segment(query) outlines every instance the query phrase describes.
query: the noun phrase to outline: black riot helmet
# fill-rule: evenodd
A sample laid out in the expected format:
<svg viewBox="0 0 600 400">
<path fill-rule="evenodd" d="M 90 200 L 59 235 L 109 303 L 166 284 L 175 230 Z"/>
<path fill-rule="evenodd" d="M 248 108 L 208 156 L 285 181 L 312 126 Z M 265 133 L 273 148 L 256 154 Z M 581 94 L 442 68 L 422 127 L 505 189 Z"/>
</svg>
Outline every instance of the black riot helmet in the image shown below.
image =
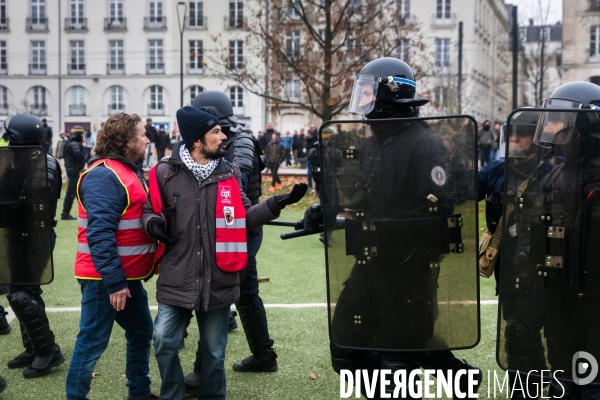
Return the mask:
<svg viewBox="0 0 600 400">
<path fill-rule="evenodd" d="M 405 117 L 418 116 L 418 107 L 428 104 L 429 100 L 416 98 L 416 81 L 411 67 L 403 61 L 392 57 L 384 57 L 369 62 L 356 77 L 350 102 L 348 113 L 369 119 L 386 118 L 400 114 Z"/>
<path fill-rule="evenodd" d="M 542 146 L 555 145 L 562 145 L 568 143 L 575 133 L 581 134 L 582 139 L 590 135 L 600 139 L 600 87 L 590 82 L 578 81 L 562 85 L 556 89 L 544 103 L 543 108 L 556 109 L 564 109 L 564 112 L 558 111 L 543 112 L 538 124 L 534 141 Z M 569 112 L 578 109 L 592 111 L 583 113 Z"/>
<path fill-rule="evenodd" d="M 41 120 L 40 119 L 30 114 L 18 114 L 7 118 L 2 129 L 2 136 L 8 141 L 11 146 L 18 145 L 39 145 L 44 141 L 45 135 Z"/>
<path fill-rule="evenodd" d="M 224 93 L 216 90 L 211 90 L 202 92 L 196 96 L 192 103 L 192 106 L 217 116 L 220 122 L 221 128 L 229 128 L 236 127 L 240 122 L 234 115 L 231 99 Z"/>
</svg>

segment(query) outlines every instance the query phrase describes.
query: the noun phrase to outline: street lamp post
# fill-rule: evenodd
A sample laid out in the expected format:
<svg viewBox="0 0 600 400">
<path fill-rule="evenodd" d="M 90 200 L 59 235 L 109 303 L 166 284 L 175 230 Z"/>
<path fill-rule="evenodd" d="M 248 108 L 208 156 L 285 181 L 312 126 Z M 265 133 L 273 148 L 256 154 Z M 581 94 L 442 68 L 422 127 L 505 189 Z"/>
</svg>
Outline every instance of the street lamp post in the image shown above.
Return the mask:
<svg viewBox="0 0 600 400">
<path fill-rule="evenodd" d="M 185 26 L 185 22 L 187 10 L 187 4 L 183 1 L 179 1 L 177 4 L 177 12 L 179 28 L 180 36 L 180 108 L 183 108 L 184 104 L 183 103 L 184 92 L 183 83 L 183 34 Z M 183 14 L 183 22 L 181 19 L 181 14 Z M 180 9 L 183 9 L 183 12 L 180 12 Z"/>
</svg>

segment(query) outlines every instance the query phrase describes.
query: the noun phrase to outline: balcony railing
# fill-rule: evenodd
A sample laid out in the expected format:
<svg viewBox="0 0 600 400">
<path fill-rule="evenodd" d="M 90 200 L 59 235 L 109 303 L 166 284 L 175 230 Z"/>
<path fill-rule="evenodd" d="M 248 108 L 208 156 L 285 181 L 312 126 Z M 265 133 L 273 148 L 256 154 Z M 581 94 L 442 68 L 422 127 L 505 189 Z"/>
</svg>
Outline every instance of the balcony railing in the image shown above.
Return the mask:
<svg viewBox="0 0 600 400">
<path fill-rule="evenodd" d="M 0 18 L 0 32 L 8 32 L 9 30 L 9 18 Z"/>
<path fill-rule="evenodd" d="M 114 31 L 119 32 L 126 31 L 127 29 L 127 19 L 125 18 L 105 18 L 104 21 L 104 30 L 107 31 Z"/>
<path fill-rule="evenodd" d="M 187 73 L 193 75 L 198 75 L 203 74 L 203 65 L 200 63 L 195 63 L 191 64 L 187 64 Z"/>
<path fill-rule="evenodd" d="M 165 115 L 164 104 L 160 103 L 158 104 L 148 105 L 148 115 Z"/>
<path fill-rule="evenodd" d="M 7 75 L 7 70 L 8 68 L 7 63 L 0 63 L 0 75 Z"/>
<path fill-rule="evenodd" d="M 45 63 L 43 64 L 29 64 L 29 74 L 32 75 L 46 75 L 47 71 L 46 70 L 46 65 Z"/>
<path fill-rule="evenodd" d="M 147 74 L 164 74 L 164 63 L 160 62 L 161 63 L 148 63 L 146 64 L 147 70 Z"/>
<path fill-rule="evenodd" d="M 244 28 L 245 20 L 244 18 L 235 18 L 225 17 L 224 22 L 224 29 L 227 30 L 238 29 L 242 29 Z"/>
<path fill-rule="evenodd" d="M 125 112 L 125 105 L 121 103 L 112 103 L 108 105 L 108 115 L 111 115 Z"/>
<path fill-rule="evenodd" d="M 86 114 L 86 105 L 84 104 L 72 104 L 74 105 L 69 105 L 69 115 L 72 116 L 85 116 Z"/>
<path fill-rule="evenodd" d="M 159 17 L 144 17 L 144 30 L 147 31 L 162 31 L 167 29 L 166 21 L 166 17 L 165 16 L 161 16 Z"/>
<path fill-rule="evenodd" d="M 38 18 L 26 18 L 26 30 L 29 32 L 33 31 L 40 32 L 48 32 L 48 19 L 45 17 L 40 17 Z"/>
<path fill-rule="evenodd" d="M 29 113 L 35 115 L 41 116 L 42 115 L 47 115 L 47 105 L 45 104 L 31 104 L 29 108 Z"/>
<path fill-rule="evenodd" d="M 85 64 L 83 63 L 70 63 L 72 64 L 68 64 L 68 74 L 71 75 L 84 75 L 85 73 Z"/>
<path fill-rule="evenodd" d="M 107 66 L 107 74 L 112 75 L 121 75 L 125 74 L 125 64 L 123 63 L 108 63 Z"/>
<path fill-rule="evenodd" d="M 203 18 L 198 18 L 192 21 L 188 19 L 186 19 L 186 29 L 207 29 L 207 17 L 201 17 Z"/>
<path fill-rule="evenodd" d="M 88 31 L 88 27 L 87 18 L 65 18 L 65 31 L 69 32 L 70 31 Z"/>
</svg>

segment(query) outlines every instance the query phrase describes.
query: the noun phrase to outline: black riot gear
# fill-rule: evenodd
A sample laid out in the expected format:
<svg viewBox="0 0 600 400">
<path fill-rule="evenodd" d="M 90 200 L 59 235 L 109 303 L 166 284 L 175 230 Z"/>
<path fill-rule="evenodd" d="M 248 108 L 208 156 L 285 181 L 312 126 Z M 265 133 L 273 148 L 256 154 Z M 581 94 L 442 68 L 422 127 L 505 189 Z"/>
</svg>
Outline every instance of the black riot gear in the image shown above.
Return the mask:
<svg viewBox="0 0 600 400">
<path fill-rule="evenodd" d="M 17 115 L 10 117 L 5 121 L 3 137 L 12 145 L 37 145 L 42 143 L 45 138 L 44 130 L 41 121 L 36 117 L 30 114 L 17 114 Z"/>
<path fill-rule="evenodd" d="M 412 70 L 408 64 L 396 58 L 387 57 L 372 61 L 365 66 L 358 75 L 355 81 L 349 108 L 349 114 L 365 117 L 369 119 L 377 118 L 404 117 L 418 116 L 418 107 L 427 104 L 430 100 L 418 99 L 416 95 L 416 81 Z M 404 115 L 396 115 L 401 111 Z"/>
<path fill-rule="evenodd" d="M 224 93 L 216 90 L 211 90 L 202 92 L 196 96 L 192 103 L 192 106 L 217 116 L 220 122 L 221 128 L 234 128 L 239 124 L 239 120 L 234 115 L 231 99 Z M 223 133 L 227 133 L 225 129 Z"/>
</svg>

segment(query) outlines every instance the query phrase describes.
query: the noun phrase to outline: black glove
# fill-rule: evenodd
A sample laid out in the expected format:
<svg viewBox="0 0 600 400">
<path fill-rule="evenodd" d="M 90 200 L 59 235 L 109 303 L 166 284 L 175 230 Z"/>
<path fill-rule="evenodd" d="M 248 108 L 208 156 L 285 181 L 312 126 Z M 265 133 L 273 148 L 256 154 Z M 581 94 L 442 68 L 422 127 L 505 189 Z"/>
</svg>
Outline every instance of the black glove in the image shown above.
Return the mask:
<svg viewBox="0 0 600 400">
<path fill-rule="evenodd" d="M 292 190 L 289 194 L 279 195 L 274 197 L 274 201 L 279 207 L 283 208 L 288 205 L 296 203 L 301 200 L 307 191 L 308 187 L 304 182 L 300 184 L 295 184 Z"/>
<path fill-rule="evenodd" d="M 173 245 L 178 242 L 177 238 L 172 237 L 167 235 L 167 226 L 165 221 L 162 218 L 156 217 L 152 218 L 148 224 L 148 235 L 152 238 L 158 240 L 164 244 Z"/>
<path fill-rule="evenodd" d="M 309 233 L 313 233 L 318 230 L 319 226 L 323 224 L 323 214 L 321 206 L 318 204 L 314 204 L 305 210 L 304 217 L 303 222 L 304 220 L 304 229 Z"/>
</svg>

